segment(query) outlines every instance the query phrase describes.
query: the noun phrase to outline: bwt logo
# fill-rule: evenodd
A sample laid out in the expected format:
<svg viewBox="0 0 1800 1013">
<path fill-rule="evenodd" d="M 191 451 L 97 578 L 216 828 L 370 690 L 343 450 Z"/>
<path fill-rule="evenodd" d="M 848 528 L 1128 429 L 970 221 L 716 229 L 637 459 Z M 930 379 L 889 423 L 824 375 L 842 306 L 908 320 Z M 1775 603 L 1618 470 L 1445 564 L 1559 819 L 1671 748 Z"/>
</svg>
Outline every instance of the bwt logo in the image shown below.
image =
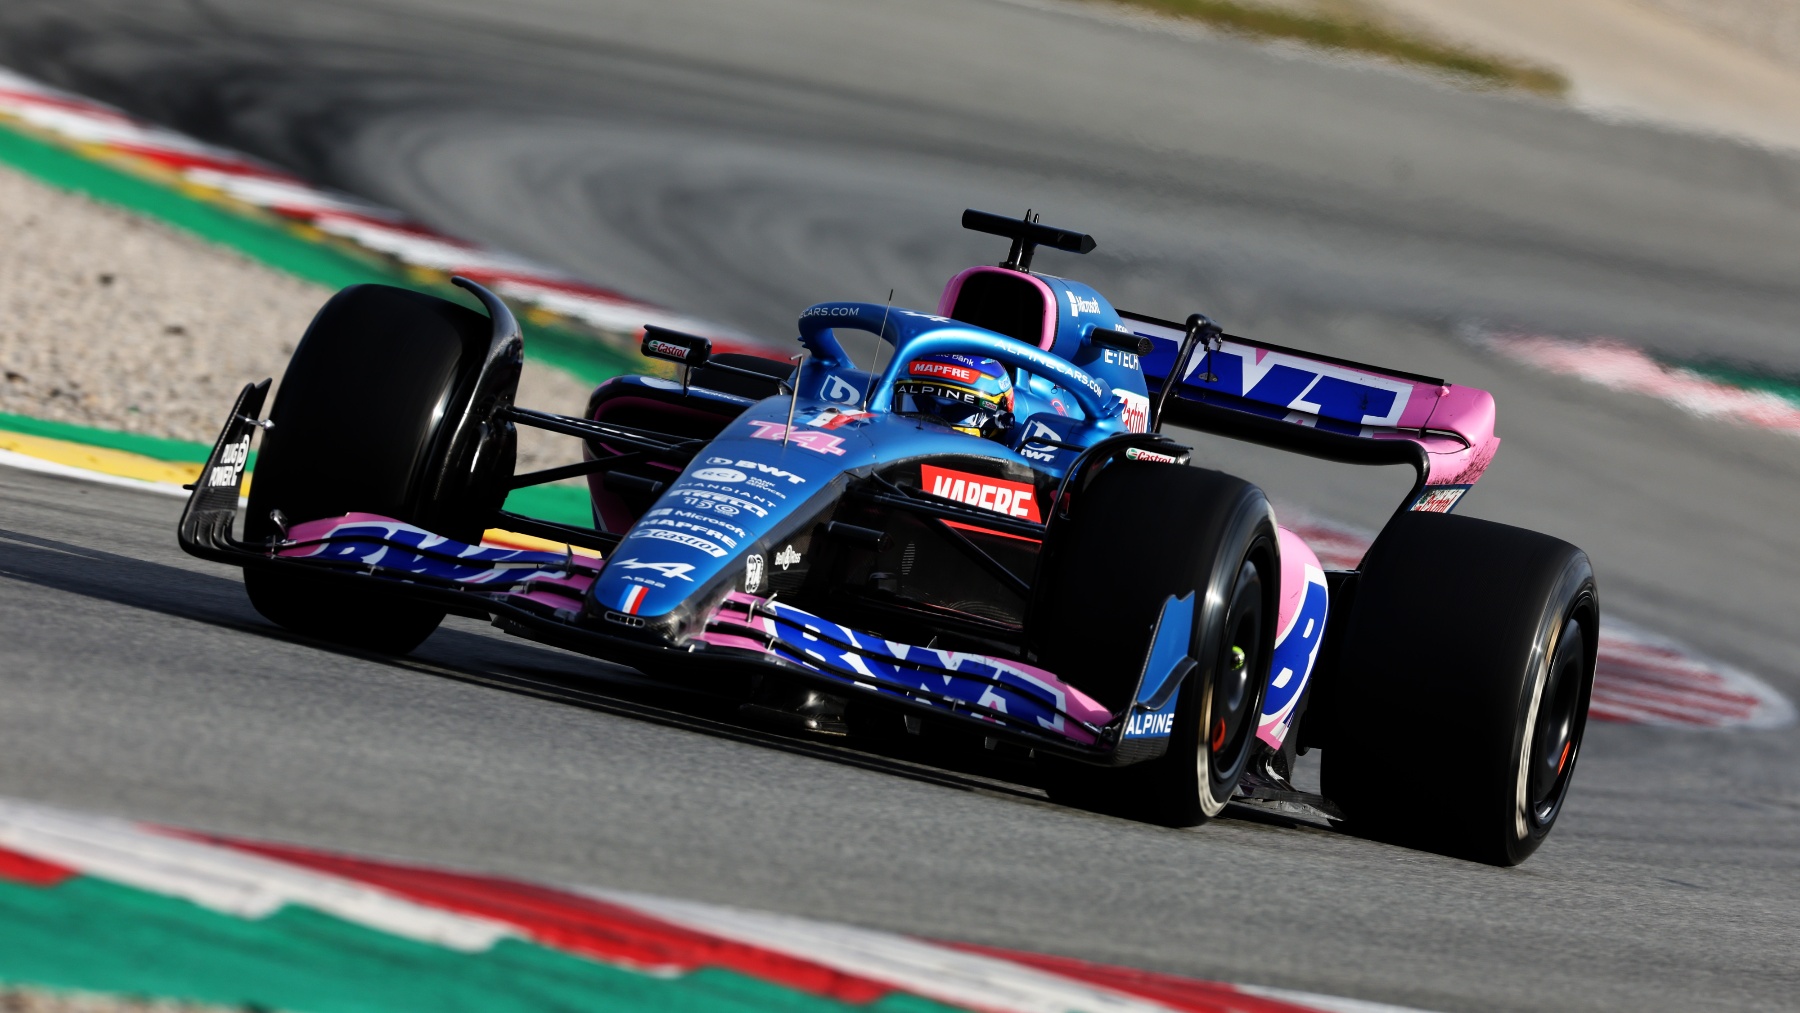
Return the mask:
<svg viewBox="0 0 1800 1013">
<path fill-rule="evenodd" d="M 1415 386 L 1410 383 L 1294 356 L 1227 342 L 1210 355 L 1195 354 L 1184 383 L 1237 395 L 1253 401 L 1360 425 L 1396 426 Z M 1206 384 L 1195 379 L 1208 362 L 1218 381 Z"/>
<path fill-rule="evenodd" d="M 1065 291 L 1069 304 L 1071 316 L 1077 316 L 1083 313 L 1100 313 L 1100 305 L 1097 299 L 1082 298 L 1073 292 Z"/>
</svg>

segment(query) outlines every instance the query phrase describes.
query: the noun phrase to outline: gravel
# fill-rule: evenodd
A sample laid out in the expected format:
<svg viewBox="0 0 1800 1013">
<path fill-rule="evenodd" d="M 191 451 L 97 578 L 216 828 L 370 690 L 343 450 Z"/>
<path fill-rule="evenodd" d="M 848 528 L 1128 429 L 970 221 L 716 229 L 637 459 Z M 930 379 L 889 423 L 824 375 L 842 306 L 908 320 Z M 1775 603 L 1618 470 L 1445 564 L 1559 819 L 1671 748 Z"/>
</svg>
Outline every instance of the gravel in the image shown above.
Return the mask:
<svg viewBox="0 0 1800 1013">
<path fill-rule="evenodd" d="M 1701 29 L 1737 42 L 1794 66 L 1800 66 L 1800 3 L 1795 0 L 1635 0 L 1639 4 L 1675 15 Z"/>
<path fill-rule="evenodd" d="M 0 986 L 0 1013 L 224 1013 L 226 1007 L 94 993 L 52 991 Z"/>
<path fill-rule="evenodd" d="M 0 412 L 193 441 L 212 442 L 226 410 L 243 383 L 279 375 L 309 320 L 331 292 L 164 225 L 0 167 L 0 312 Z M 546 410 L 580 412 L 588 387 L 568 375 L 527 361 L 519 401 Z M 520 469 L 544 467 L 580 459 L 576 441 L 534 431 L 521 431 Z"/>
</svg>

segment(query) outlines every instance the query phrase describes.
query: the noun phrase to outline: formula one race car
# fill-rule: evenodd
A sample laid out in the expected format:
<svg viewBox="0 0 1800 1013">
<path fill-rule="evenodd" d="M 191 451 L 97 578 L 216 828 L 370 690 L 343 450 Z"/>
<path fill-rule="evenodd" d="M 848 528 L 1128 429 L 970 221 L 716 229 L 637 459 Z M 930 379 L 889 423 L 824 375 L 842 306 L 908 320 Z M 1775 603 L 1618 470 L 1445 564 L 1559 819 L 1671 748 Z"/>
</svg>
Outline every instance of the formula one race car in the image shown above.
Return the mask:
<svg viewBox="0 0 1800 1013">
<path fill-rule="evenodd" d="M 740 699 L 748 712 L 810 733 L 917 735 L 1014 751 L 1059 801 L 1176 826 L 1202 823 L 1239 797 L 1312 802 L 1367 835 L 1508 865 L 1525 859 L 1547 835 L 1562 808 L 1581 745 L 1595 662 L 1598 607 L 1592 568 L 1578 548 L 1534 532 L 1449 514 L 1495 454 L 1494 403 L 1488 392 L 1226 335 L 1198 313 L 1181 323 L 1118 311 L 1087 285 L 1030 271 L 1036 247 L 1087 253 L 1090 236 L 970 210 L 963 226 L 1012 240 L 1008 260 L 955 275 L 934 314 L 856 302 L 822 302 L 799 316 L 800 362 L 715 351 L 707 339 L 646 327 L 642 353 L 677 365 L 601 383 L 580 418 L 514 406 L 524 340 L 500 298 L 461 278 L 486 315 L 432 296 L 372 284 L 344 289 L 321 309 L 293 356 L 269 418 L 260 418 L 268 380 L 244 389 L 180 521 L 187 552 L 242 567 L 253 606 L 283 628 L 367 650 L 407 652 L 451 613 L 491 618 L 506 631 Z M 1251 483 L 1189 464 L 1190 449 L 1160 432 L 1166 423 L 1340 462 L 1413 465 L 1418 479 L 1357 570 L 1327 571 Z M 523 517 L 502 509 L 509 490 L 580 476 L 591 488 L 592 528 Z M 515 476 L 515 426 L 532 426 L 583 441 L 583 462 Z M 1323 749 L 1323 796 L 1297 792 L 1287 780 L 1297 749 Z M 874 334 L 892 353 L 880 369 L 855 366 L 839 335 Z M 481 544 L 489 528 L 554 541 L 553 552 Z M 263 440 L 240 536 L 235 532 L 244 467 L 257 431 Z"/>
</svg>

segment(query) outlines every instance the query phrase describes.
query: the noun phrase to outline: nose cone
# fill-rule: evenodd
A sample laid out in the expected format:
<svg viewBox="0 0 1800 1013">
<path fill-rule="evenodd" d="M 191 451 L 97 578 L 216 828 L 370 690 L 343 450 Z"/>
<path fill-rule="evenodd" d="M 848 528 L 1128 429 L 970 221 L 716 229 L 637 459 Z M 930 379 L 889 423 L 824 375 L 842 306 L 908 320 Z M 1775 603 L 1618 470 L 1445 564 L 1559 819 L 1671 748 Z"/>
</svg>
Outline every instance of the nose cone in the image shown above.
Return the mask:
<svg viewBox="0 0 1800 1013">
<path fill-rule="evenodd" d="M 843 471 L 872 461 L 871 445 L 862 429 L 872 417 L 856 417 L 844 422 L 842 407 L 804 399 L 797 403 L 792 431 L 787 427 L 786 403 L 769 402 L 751 409 L 713 441 L 626 534 L 590 591 L 586 609 L 589 619 L 615 631 L 634 631 L 670 641 L 679 641 L 716 601 L 732 590 L 761 590 L 745 584 L 747 574 L 764 572 L 771 542 L 791 535 L 831 502 Z"/>
</svg>

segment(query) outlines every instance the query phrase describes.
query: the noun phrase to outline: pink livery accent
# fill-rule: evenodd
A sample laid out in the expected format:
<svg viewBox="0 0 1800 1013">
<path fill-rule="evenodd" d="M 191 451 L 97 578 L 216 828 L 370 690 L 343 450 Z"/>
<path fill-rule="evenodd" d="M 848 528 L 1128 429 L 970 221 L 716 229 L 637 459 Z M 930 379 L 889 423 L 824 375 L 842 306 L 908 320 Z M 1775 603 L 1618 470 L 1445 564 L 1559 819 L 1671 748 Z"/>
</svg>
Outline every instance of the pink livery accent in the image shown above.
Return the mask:
<svg viewBox="0 0 1800 1013">
<path fill-rule="evenodd" d="M 1280 593 L 1277 619 L 1278 643 L 1292 626 L 1303 602 L 1307 579 L 1307 568 L 1322 570 L 1318 557 L 1307 543 L 1292 530 L 1284 526 L 1278 526 L 1278 539 L 1280 559 Z"/>
<path fill-rule="evenodd" d="M 1303 695 L 1323 640 L 1330 598 L 1322 567 L 1314 551 L 1297 535 L 1285 527 L 1278 529 L 1281 575 L 1277 621 L 1278 633 L 1270 667 L 1270 680 L 1258 726 L 1258 737 L 1272 749 L 1280 749 L 1291 724 L 1296 706 Z"/>
<path fill-rule="evenodd" d="M 456 583 L 520 603 L 530 603 L 546 610 L 577 609 L 605 563 L 589 556 L 463 543 L 386 516 L 369 513 L 354 513 L 300 523 L 289 528 L 285 545 L 275 551 L 279 557 L 324 559 L 385 568 L 404 580 L 409 575 Z"/>
<path fill-rule="evenodd" d="M 816 631 L 836 631 L 835 636 L 847 642 L 846 664 L 868 676 L 871 664 L 905 669 L 923 661 L 934 667 L 954 671 L 975 671 L 982 667 L 1015 684 L 1048 694 L 1069 717 L 1099 729 L 1113 719 L 1112 713 L 1083 692 L 1041 668 L 1010 659 L 927 648 L 885 640 L 833 624 L 811 615 L 754 595 L 737 592 L 729 594 L 705 624 L 705 632 L 694 638 L 710 645 L 751 650 L 779 658 L 784 634 L 772 612 L 806 624 L 803 628 Z M 1045 720 L 1045 726 L 1083 744 L 1095 741 L 1095 735 L 1058 717 Z"/>
<path fill-rule="evenodd" d="M 1438 388 L 1440 393 L 1422 425 L 1427 434 L 1436 431 L 1453 432 L 1469 443 L 1467 447 L 1454 447 L 1453 442 L 1427 436 L 1420 440 L 1430 455 L 1431 469 L 1426 480 L 1427 485 L 1471 485 L 1481 476 L 1497 451 L 1501 441 L 1495 434 L 1496 409 L 1493 396 L 1488 391 L 1452 384 Z"/>
<path fill-rule="evenodd" d="M 1047 284 L 1037 277 L 1028 273 L 992 266 L 976 266 L 958 273 L 947 284 L 937 310 L 939 316 L 952 317 L 952 312 L 966 280 L 978 274 L 1000 274 L 1015 282 L 1021 280 L 1028 282 L 1039 290 L 1045 309 L 1041 336 L 1037 346 L 1048 353 L 1055 345 L 1058 300 Z"/>
</svg>

